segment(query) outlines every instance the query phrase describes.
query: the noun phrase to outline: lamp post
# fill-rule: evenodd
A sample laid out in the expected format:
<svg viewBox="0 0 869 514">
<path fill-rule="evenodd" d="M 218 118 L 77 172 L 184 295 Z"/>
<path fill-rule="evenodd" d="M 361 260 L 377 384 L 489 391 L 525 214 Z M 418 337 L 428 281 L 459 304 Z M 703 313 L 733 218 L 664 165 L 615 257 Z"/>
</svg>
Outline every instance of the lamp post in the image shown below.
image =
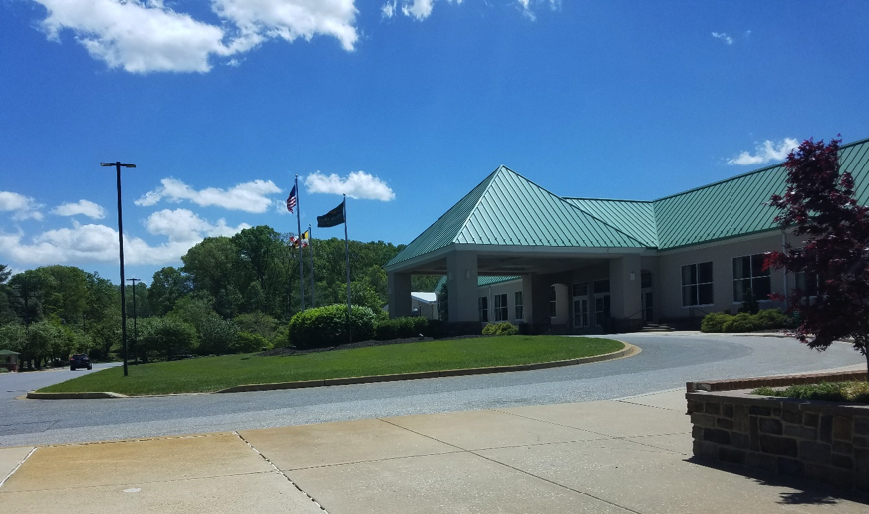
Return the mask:
<svg viewBox="0 0 869 514">
<path fill-rule="evenodd" d="M 122 208 L 121 183 L 121 167 L 132 168 L 136 168 L 135 164 L 117 162 L 113 163 L 101 163 L 101 166 L 109 167 L 112 166 L 116 167 L 117 175 L 118 209 L 119 238 L 120 266 L 121 299 L 122 317 L 122 341 L 123 363 L 123 373 L 125 377 L 128 376 L 127 349 L 126 317 L 125 290 L 124 260 L 123 243 Z"/>
<path fill-rule="evenodd" d="M 133 349 L 134 357 L 134 363 L 138 365 L 138 343 L 137 320 L 137 315 L 138 315 L 136 299 L 136 282 L 142 280 L 135 278 L 131 278 L 126 281 L 131 281 L 133 286 L 134 327 L 134 351 Z"/>
</svg>

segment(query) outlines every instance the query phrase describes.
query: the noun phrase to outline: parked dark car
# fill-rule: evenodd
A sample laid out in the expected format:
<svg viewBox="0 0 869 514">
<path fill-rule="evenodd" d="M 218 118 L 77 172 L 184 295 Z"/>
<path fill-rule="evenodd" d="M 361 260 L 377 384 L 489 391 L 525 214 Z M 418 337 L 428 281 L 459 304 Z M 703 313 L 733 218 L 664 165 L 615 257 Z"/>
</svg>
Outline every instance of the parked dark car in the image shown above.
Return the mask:
<svg viewBox="0 0 869 514">
<path fill-rule="evenodd" d="M 70 356 L 70 370 L 74 371 L 78 368 L 86 368 L 91 371 L 92 367 L 92 364 L 87 354 L 74 354 Z"/>
</svg>

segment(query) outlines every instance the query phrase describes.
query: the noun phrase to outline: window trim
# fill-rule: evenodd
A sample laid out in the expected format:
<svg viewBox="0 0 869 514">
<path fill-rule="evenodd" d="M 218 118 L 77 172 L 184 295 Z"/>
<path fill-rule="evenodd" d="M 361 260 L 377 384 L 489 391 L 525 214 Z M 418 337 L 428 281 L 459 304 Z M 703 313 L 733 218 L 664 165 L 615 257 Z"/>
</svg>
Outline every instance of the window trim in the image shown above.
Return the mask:
<svg viewBox="0 0 869 514">
<path fill-rule="evenodd" d="M 479 296 L 478 299 L 478 313 L 480 322 L 488 323 L 488 296 Z"/>
<path fill-rule="evenodd" d="M 706 261 L 696 263 L 687 264 L 680 266 L 680 293 L 682 308 L 685 309 L 715 306 L 714 285 L 714 261 Z M 697 286 L 697 294 L 696 299 L 697 303 L 686 305 L 684 302 L 684 288 L 692 286 Z M 712 303 L 700 304 L 700 286 L 709 284 L 712 289 Z M 694 266 L 696 270 L 695 272 L 698 282 L 693 284 L 684 284 L 684 268 Z M 710 264 L 711 272 L 710 282 L 699 282 L 699 265 Z"/>
<path fill-rule="evenodd" d="M 772 273 L 770 269 L 767 270 L 767 275 L 760 275 L 756 277 L 752 275 L 738 279 L 732 276 L 731 291 L 732 304 L 742 304 L 745 300 L 735 300 L 735 294 L 736 282 L 739 280 L 749 280 L 750 282 L 752 291 L 754 291 L 754 279 L 769 278 L 769 284 L 770 294 L 773 294 L 772 285 Z M 749 271 L 750 275 L 753 271 L 753 265 L 752 261 L 755 256 L 765 256 L 764 252 L 757 254 L 753 254 L 737 256 L 732 258 L 731 272 L 734 276 L 733 270 L 737 259 L 742 259 L 746 257 L 750 258 Z M 764 298 L 757 298 L 757 303 L 770 303 L 773 301 L 768 297 Z"/>
<path fill-rule="evenodd" d="M 509 321 L 509 311 L 508 306 L 507 293 L 503 293 L 497 294 L 497 293 L 493 295 L 494 297 L 494 306 L 493 304 L 494 318 L 494 322 Z"/>
<path fill-rule="evenodd" d="M 514 309 L 515 321 L 524 321 L 524 304 L 523 291 L 514 291 Z"/>
</svg>

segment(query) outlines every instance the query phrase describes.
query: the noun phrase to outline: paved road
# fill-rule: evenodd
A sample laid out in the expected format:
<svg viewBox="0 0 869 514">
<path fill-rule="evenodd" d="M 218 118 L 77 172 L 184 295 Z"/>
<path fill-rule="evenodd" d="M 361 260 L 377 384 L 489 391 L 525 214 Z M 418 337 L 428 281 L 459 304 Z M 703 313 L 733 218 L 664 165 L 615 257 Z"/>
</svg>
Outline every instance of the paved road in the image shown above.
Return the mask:
<svg viewBox="0 0 869 514">
<path fill-rule="evenodd" d="M 37 401 L 0 397 L 0 447 L 94 441 L 274 427 L 356 419 L 608 399 L 683 387 L 688 380 L 760 376 L 865 365 L 864 359 L 847 344 L 836 344 L 824 353 L 812 352 L 791 339 L 750 336 L 703 335 L 678 333 L 665 335 L 643 334 L 622 335 L 616 338 L 641 346 L 643 352 L 634 357 L 609 362 L 525 372 L 293 390 L 215 395 L 192 395 L 106 400 Z M 23 394 L 37 374 L 1 375 L 0 389 Z M 70 372 L 44 372 L 48 381 L 69 376 Z"/>
</svg>

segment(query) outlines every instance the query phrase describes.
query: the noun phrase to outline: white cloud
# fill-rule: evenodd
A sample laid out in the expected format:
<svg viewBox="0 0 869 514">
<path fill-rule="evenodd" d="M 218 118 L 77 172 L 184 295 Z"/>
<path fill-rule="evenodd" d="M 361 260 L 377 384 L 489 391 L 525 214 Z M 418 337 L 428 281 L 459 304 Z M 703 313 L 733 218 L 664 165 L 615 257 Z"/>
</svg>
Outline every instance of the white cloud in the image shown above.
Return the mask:
<svg viewBox="0 0 869 514">
<path fill-rule="evenodd" d="M 300 37 L 310 41 L 315 35 L 332 36 L 339 40 L 345 50 L 352 51 L 358 38 L 355 23 L 357 11 L 352 0 L 211 0 L 211 9 L 223 20 L 220 26 L 194 19 L 190 14 L 179 12 L 165 6 L 163 0 L 33 0 L 46 8 L 49 14 L 40 24 L 50 39 L 60 41 L 60 32 L 66 29 L 73 31 L 78 42 L 96 59 L 103 61 L 111 68 L 121 68 L 132 73 L 167 72 L 209 72 L 214 58 L 225 58 L 232 67 L 239 62 L 234 56 L 252 49 L 266 40 L 276 38 L 292 41 Z"/>
<path fill-rule="evenodd" d="M 208 59 L 213 55 L 224 56 L 231 52 L 222 42 L 224 34 L 221 28 L 194 20 L 191 16 L 165 8 L 161 0 L 141 1 L 99 0 L 35 0 L 48 10 L 48 17 L 41 23 L 50 39 L 59 40 L 59 32 L 65 28 L 75 32 L 77 41 L 85 47 L 92 57 L 104 61 L 111 68 L 122 68 L 131 73 L 145 73 L 157 71 L 190 72 L 206 72 L 212 69 Z"/>
<path fill-rule="evenodd" d="M 562 0 L 515 0 L 520 10 L 525 17 L 532 21 L 536 21 L 536 15 L 532 9 L 532 3 L 539 4 L 548 4 L 552 11 L 559 11 L 562 6 Z"/>
<path fill-rule="evenodd" d="M 729 34 L 725 33 L 712 32 L 711 35 L 715 38 L 722 40 L 725 44 L 730 45 L 734 44 L 733 43 L 733 39 Z"/>
<path fill-rule="evenodd" d="M 43 214 L 38 210 L 44 206 L 40 204 L 33 198 L 29 197 L 17 193 L 5 191 L 0 191 L 0 211 L 13 213 L 12 219 L 17 221 L 21 220 L 32 219 L 39 220 L 43 219 Z"/>
<path fill-rule="evenodd" d="M 393 0 L 384 4 L 381 8 L 381 12 L 382 18 L 391 18 L 395 15 L 397 7 L 397 0 Z"/>
<path fill-rule="evenodd" d="M 154 205 L 164 198 L 168 201 L 178 203 L 184 200 L 190 201 L 200 206 L 216 206 L 231 210 L 238 210 L 254 213 L 264 213 L 274 202 L 265 195 L 282 192 L 272 181 L 257 180 L 239 184 L 227 190 L 212 187 L 197 191 L 180 180 L 172 178 L 163 178 L 161 182 L 161 186 L 154 190 L 147 193 L 141 198 L 135 201 L 135 205 L 144 206 Z"/>
<path fill-rule="evenodd" d="M 85 225 L 74 224 L 73 228 L 64 228 L 45 232 L 28 241 L 24 240 L 23 234 L 0 234 L 0 245 L 4 250 L 4 256 L 17 264 L 27 267 L 57 264 L 83 264 L 95 262 L 117 262 L 119 257 L 118 234 L 116 230 L 104 225 L 89 224 Z M 124 237 L 125 254 L 125 264 L 130 265 L 142 264 L 159 265 L 177 262 L 194 243 L 170 243 L 157 246 L 149 246 L 143 239 Z"/>
<path fill-rule="evenodd" d="M 246 50 L 254 45 L 246 46 L 248 42 L 256 44 L 264 38 L 282 38 L 288 41 L 292 41 L 299 37 L 309 40 L 315 35 L 333 36 L 339 40 L 345 50 L 353 50 L 358 35 L 354 26 L 357 11 L 354 5 L 354 0 L 212 0 L 212 8 L 222 18 L 233 22 L 240 29 L 240 43 L 235 46 L 240 50 Z"/>
<path fill-rule="evenodd" d="M 165 209 L 151 214 L 144 222 L 147 231 L 154 235 L 163 235 L 168 237 L 170 243 L 181 242 L 190 242 L 197 243 L 205 237 L 231 236 L 246 228 L 250 228 L 250 225 L 243 223 L 234 228 L 227 225 L 225 219 L 220 219 L 215 226 L 188 209 L 181 209 L 171 210 Z"/>
<path fill-rule="evenodd" d="M 374 199 L 384 201 L 389 201 L 395 199 L 395 193 L 381 180 L 363 171 L 349 173 L 348 178 L 342 178 L 336 174 L 325 175 L 317 172 L 305 178 L 305 184 L 310 193 L 345 194 L 351 198 L 364 199 Z"/>
<path fill-rule="evenodd" d="M 103 219 L 106 215 L 106 211 L 102 206 L 84 199 L 76 203 L 64 203 L 54 208 L 50 213 L 65 216 L 84 215 L 94 219 Z"/>
<path fill-rule="evenodd" d="M 792 150 L 796 148 L 799 144 L 797 140 L 792 138 L 787 138 L 777 143 L 767 140 L 755 147 L 756 153 L 753 155 L 746 151 L 742 152 L 735 158 L 727 160 L 727 163 L 733 165 L 751 165 L 766 164 L 773 161 L 783 161 Z"/>
<path fill-rule="evenodd" d="M 0 246 L 3 250 L 3 257 L 20 266 L 29 267 L 56 264 L 84 264 L 96 262 L 117 262 L 119 257 L 118 231 L 114 228 L 99 224 L 79 224 L 74 222 L 72 227 L 46 231 L 26 241 L 22 232 L 11 234 L 0 233 Z M 164 265 L 178 262 L 187 251 L 206 237 L 230 236 L 250 226 L 243 223 L 236 227 L 229 227 L 223 219 L 212 225 L 186 209 L 178 209 L 174 211 L 165 210 L 154 213 L 144 223 L 151 234 L 168 236 L 168 242 L 152 246 L 139 237 L 124 236 L 125 265 Z"/>
<path fill-rule="evenodd" d="M 404 15 L 420 20 L 424 20 L 431 15 L 434 0 L 414 0 L 411 2 L 405 2 L 402 7 L 402 11 Z"/>
</svg>

